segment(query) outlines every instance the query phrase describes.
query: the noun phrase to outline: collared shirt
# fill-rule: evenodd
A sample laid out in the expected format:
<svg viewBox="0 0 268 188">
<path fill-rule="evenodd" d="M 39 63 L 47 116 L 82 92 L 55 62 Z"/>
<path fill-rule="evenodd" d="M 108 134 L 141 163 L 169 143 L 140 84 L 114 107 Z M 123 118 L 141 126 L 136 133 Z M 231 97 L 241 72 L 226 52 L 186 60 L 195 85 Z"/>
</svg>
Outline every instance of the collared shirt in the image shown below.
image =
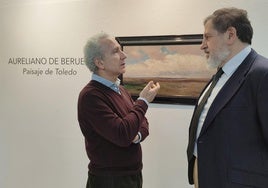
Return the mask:
<svg viewBox="0 0 268 188">
<path fill-rule="evenodd" d="M 118 93 L 120 94 L 119 86 L 121 81 L 120 80 L 118 77 L 115 83 L 108 80 L 102 77 L 97 75 L 98 74 L 92 74 L 92 80 L 93 80 L 97 81 L 113 90 Z"/>
<path fill-rule="evenodd" d="M 92 76 L 92 80 L 93 80 L 97 81 L 106 86 L 110 88 L 116 92 L 120 94 L 120 91 L 119 86 L 121 81 L 118 77 L 115 83 L 108 80 L 100 76 L 97 76 L 99 75 L 93 73 Z M 140 97 L 139 96 L 137 100 L 143 100 L 148 106 L 149 104 L 149 102 L 144 98 Z"/>
<path fill-rule="evenodd" d="M 251 51 L 251 47 L 249 46 L 248 46 L 242 50 L 225 64 L 222 68 L 222 69 L 224 72 L 217 83 L 213 89 L 211 94 L 208 99 L 200 116 L 197 131 L 196 136 L 196 140 L 194 150 L 194 155 L 197 156 L 197 140 L 201 131 L 204 122 L 209 109 L 216 96 L 223 86 L 232 75 L 239 66 Z M 199 102 L 200 102 L 206 92 L 205 90 L 199 100 Z M 208 86 L 206 90 L 210 87 Z"/>
<path fill-rule="evenodd" d="M 121 94 L 120 91 L 119 86 L 121 81 L 118 77 L 115 83 L 108 80 L 98 75 L 93 73 L 92 76 L 92 80 L 94 80 L 108 87 L 113 90 L 119 94 Z M 138 137 L 139 137 L 137 141 L 133 142 L 137 144 L 138 143 L 142 140 L 142 136 L 140 132 L 138 132 Z M 144 100 L 147 104 L 148 106 L 148 104 L 147 100 L 144 99 L 139 97 L 139 100 Z"/>
</svg>

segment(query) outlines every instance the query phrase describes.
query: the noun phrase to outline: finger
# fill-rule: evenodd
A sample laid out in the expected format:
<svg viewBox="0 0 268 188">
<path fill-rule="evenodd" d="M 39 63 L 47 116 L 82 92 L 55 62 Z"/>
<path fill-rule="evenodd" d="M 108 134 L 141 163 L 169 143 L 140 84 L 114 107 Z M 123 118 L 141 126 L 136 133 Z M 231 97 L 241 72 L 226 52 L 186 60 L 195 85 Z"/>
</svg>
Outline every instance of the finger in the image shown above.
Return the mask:
<svg viewBox="0 0 268 188">
<path fill-rule="evenodd" d="M 145 87 L 150 88 L 152 88 L 154 84 L 153 81 L 149 81 Z"/>
<path fill-rule="evenodd" d="M 158 82 L 154 84 L 153 84 L 151 88 L 154 89 L 159 89 L 160 87 L 159 83 Z"/>
</svg>

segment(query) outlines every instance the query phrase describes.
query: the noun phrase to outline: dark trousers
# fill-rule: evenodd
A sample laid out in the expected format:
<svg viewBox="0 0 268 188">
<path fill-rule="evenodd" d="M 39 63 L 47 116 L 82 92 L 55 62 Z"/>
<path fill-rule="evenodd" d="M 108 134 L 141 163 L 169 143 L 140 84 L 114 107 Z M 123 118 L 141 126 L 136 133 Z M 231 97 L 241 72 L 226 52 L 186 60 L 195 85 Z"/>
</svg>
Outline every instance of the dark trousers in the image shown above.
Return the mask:
<svg viewBox="0 0 268 188">
<path fill-rule="evenodd" d="M 90 174 L 88 174 L 88 179 L 86 188 L 142 188 L 143 179 L 142 178 L 142 173 L 140 173 L 136 175 L 118 176 L 97 176 Z"/>
</svg>

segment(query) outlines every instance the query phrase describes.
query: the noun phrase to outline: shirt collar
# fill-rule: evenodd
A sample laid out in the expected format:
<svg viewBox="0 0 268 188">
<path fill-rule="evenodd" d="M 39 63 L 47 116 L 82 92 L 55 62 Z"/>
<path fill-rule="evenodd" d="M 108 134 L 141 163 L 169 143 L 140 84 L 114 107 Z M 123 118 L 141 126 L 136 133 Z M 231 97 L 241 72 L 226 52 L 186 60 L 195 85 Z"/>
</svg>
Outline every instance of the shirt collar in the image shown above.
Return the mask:
<svg viewBox="0 0 268 188">
<path fill-rule="evenodd" d="M 251 47 L 249 46 L 247 46 L 236 55 L 227 62 L 222 68 L 224 72 L 227 76 L 230 76 L 234 72 L 247 56 L 250 52 L 251 51 Z"/>
<path fill-rule="evenodd" d="M 121 81 L 118 77 L 115 83 L 108 80 L 98 75 L 93 73 L 92 76 L 92 80 L 94 80 L 112 89 L 117 92 L 119 92 L 119 86 Z"/>
</svg>

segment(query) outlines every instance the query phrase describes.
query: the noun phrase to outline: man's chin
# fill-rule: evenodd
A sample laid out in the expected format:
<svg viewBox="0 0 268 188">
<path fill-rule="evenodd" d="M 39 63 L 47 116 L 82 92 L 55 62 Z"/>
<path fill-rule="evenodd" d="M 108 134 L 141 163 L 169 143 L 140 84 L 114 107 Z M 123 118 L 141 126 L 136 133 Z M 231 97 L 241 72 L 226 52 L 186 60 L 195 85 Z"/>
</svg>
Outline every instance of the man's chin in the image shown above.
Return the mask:
<svg viewBox="0 0 268 188">
<path fill-rule="evenodd" d="M 124 70 L 120 71 L 120 74 L 124 74 L 126 72 L 125 68 Z"/>
<path fill-rule="evenodd" d="M 208 59 L 207 63 L 209 68 L 212 69 L 218 68 L 221 63 L 221 62 L 213 60 L 214 59 L 209 58 Z"/>
</svg>

